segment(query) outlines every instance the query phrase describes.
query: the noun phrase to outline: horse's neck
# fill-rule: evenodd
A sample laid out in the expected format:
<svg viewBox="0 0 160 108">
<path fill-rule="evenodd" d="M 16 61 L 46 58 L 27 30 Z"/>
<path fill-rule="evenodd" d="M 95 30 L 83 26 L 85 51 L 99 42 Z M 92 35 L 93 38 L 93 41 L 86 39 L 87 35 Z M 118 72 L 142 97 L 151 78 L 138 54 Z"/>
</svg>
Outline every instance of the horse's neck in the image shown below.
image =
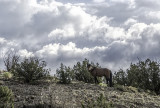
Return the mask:
<svg viewBox="0 0 160 108">
<path fill-rule="evenodd" d="M 96 68 L 97 67 L 93 67 L 90 72 L 93 72 Z"/>
</svg>

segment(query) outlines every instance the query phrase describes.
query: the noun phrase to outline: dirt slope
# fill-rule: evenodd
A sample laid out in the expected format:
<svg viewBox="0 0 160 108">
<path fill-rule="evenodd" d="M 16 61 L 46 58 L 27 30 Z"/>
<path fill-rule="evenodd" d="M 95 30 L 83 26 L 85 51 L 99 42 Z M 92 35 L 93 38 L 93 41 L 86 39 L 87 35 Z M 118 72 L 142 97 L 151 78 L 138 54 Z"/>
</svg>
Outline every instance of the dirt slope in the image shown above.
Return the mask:
<svg viewBox="0 0 160 108">
<path fill-rule="evenodd" d="M 112 102 L 115 108 L 160 108 L 160 96 L 150 95 L 144 92 L 138 92 L 133 90 L 133 92 L 124 92 L 112 87 L 103 87 L 99 85 L 92 84 L 88 84 L 81 82 L 75 82 L 71 84 L 66 85 L 54 83 L 55 82 L 50 83 L 46 83 L 44 82 L 38 85 L 35 85 L 21 84 L 17 82 L 13 81 L 3 81 L 3 85 L 5 85 L 9 87 L 13 91 L 15 98 L 15 108 L 22 108 L 23 106 L 36 105 L 34 104 L 44 103 L 49 105 L 51 104 L 55 106 L 55 107 L 70 108 L 81 108 L 81 103 L 84 102 L 84 103 L 88 100 L 96 99 L 102 92 L 107 99 L 107 101 Z"/>
</svg>

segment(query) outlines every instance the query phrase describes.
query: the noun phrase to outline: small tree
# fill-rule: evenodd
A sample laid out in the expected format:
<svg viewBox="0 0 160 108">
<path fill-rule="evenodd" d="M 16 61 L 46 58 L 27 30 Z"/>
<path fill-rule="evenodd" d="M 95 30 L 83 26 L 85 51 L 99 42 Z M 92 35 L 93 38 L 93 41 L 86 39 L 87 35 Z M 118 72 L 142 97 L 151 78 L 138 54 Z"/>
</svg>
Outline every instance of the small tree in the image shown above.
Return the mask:
<svg viewBox="0 0 160 108">
<path fill-rule="evenodd" d="M 93 77 L 89 72 L 87 68 L 87 62 L 89 61 L 85 60 L 81 63 L 80 62 L 76 62 L 78 63 L 72 68 L 74 69 L 75 77 L 76 80 L 85 82 L 86 83 L 94 83 L 94 78 Z"/>
<path fill-rule="evenodd" d="M 41 79 L 49 75 L 49 69 L 45 69 L 46 65 L 46 62 L 44 61 L 42 61 L 38 58 L 31 57 L 29 58 L 25 58 L 24 61 L 20 62 L 22 63 L 16 64 L 14 74 L 15 72 L 15 76 L 16 76 L 21 80 L 27 83 L 29 83 L 33 81 Z"/>
<path fill-rule="evenodd" d="M 127 75 L 121 68 L 119 71 L 114 73 L 114 77 L 113 77 L 115 82 L 113 83 L 123 85 L 125 85 L 123 86 L 127 85 Z"/>
<path fill-rule="evenodd" d="M 156 93 L 160 92 L 160 87 L 159 89 L 160 81 L 160 71 L 159 64 L 157 62 L 153 61 L 149 60 L 151 59 L 147 59 L 144 61 L 140 61 L 136 64 L 131 64 L 130 69 L 127 70 L 128 78 L 128 85 L 134 86 L 137 87 L 144 89 L 148 89 L 152 91 L 155 91 Z"/>
<path fill-rule="evenodd" d="M 160 94 L 160 68 L 159 63 L 155 61 L 151 61 L 150 59 L 146 59 L 145 61 L 140 61 L 139 59 L 139 62 L 135 64 L 132 64 L 131 62 L 130 68 L 125 71 L 121 70 L 119 72 L 115 73 L 114 79 L 118 84 L 131 86 L 144 89 L 146 90 L 150 90 L 156 92 L 158 94 Z"/>
<path fill-rule="evenodd" d="M 79 81 L 82 81 L 86 83 L 94 83 L 95 82 L 94 78 L 90 73 L 87 68 L 87 63 L 89 63 L 89 60 L 85 59 L 84 62 L 83 60 L 81 64 L 81 62 L 77 62 L 77 63 L 73 68 L 75 76 L 75 79 Z M 91 63 L 92 65 L 96 67 L 100 67 L 99 66 L 98 62 L 96 65 L 92 62 Z M 102 82 L 102 79 L 100 78 L 98 78 L 99 82 Z"/>
<path fill-rule="evenodd" d="M 71 81 L 73 78 L 73 70 L 69 67 L 64 66 L 61 62 L 61 64 L 60 69 L 57 69 L 56 71 L 57 77 L 58 77 L 60 81 L 59 82 L 63 84 L 67 84 L 71 83 Z"/>
<path fill-rule="evenodd" d="M 10 51 L 8 52 L 4 55 L 3 60 L 5 66 L 8 72 L 10 72 L 15 69 L 15 67 L 19 60 L 19 56 L 15 53 L 17 52 Z"/>
</svg>

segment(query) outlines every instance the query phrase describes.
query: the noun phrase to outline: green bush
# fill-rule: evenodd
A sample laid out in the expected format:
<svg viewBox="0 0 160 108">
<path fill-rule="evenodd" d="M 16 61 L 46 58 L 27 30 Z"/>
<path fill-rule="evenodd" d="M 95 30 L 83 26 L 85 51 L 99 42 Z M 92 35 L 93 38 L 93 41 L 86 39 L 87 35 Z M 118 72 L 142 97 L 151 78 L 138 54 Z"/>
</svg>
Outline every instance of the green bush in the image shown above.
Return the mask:
<svg viewBox="0 0 160 108">
<path fill-rule="evenodd" d="M 120 91 L 125 92 L 127 92 L 127 90 L 126 86 L 116 84 L 114 87 L 115 88 Z"/>
<path fill-rule="evenodd" d="M 104 83 L 99 83 L 99 85 L 103 87 L 107 87 L 108 85 Z"/>
<path fill-rule="evenodd" d="M 82 108 L 112 108 L 113 106 L 112 102 L 108 102 L 106 96 L 105 98 L 103 94 L 99 94 L 101 95 L 95 100 L 88 100 L 86 101 L 88 102 L 84 103 L 81 104 Z"/>
<path fill-rule="evenodd" d="M 88 63 L 90 62 L 86 59 L 81 63 L 82 62 L 77 62 L 76 66 L 75 64 L 73 68 L 73 69 L 69 67 L 64 66 L 61 62 L 61 64 L 60 69 L 58 69 L 56 70 L 56 74 L 60 81 L 59 82 L 64 84 L 68 84 L 71 83 L 72 80 L 76 80 L 85 82 L 86 83 L 95 83 L 95 79 L 94 78 L 90 73 L 87 68 L 87 63 Z M 99 67 L 98 62 L 95 66 L 94 63 L 91 63 L 93 66 L 98 67 Z M 102 78 L 97 78 L 100 83 L 102 82 Z"/>
<path fill-rule="evenodd" d="M 127 76 L 126 72 L 121 69 L 119 71 L 114 73 L 113 80 L 113 82 L 116 86 L 116 84 L 121 85 L 125 85 L 123 86 L 127 85 Z"/>
<path fill-rule="evenodd" d="M 69 67 L 64 66 L 61 62 L 61 64 L 60 69 L 57 69 L 56 72 L 58 79 L 59 77 L 59 82 L 63 84 L 67 84 L 71 83 L 71 81 L 73 78 L 73 70 Z"/>
<path fill-rule="evenodd" d="M 82 63 L 78 62 L 77 63 L 74 67 L 75 79 L 79 81 L 82 81 L 86 83 L 94 83 L 94 78 L 88 71 L 86 66 L 87 64 L 87 62 L 83 61 Z"/>
<path fill-rule="evenodd" d="M 84 62 L 83 60 L 81 64 L 81 62 L 77 62 L 77 63 L 73 68 L 75 76 L 75 79 L 79 81 L 82 81 L 86 83 L 95 83 L 95 79 L 94 78 L 90 73 L 87 68 L 87 63 L 89 63 L 89 60 L 85 59 Z M 96 65 L 94 63 L 90 63 L 94 66 L 96 67 L 100 67 L 99 66 L 98 62 Z M 99 80 L 97 81 L 102 82 L 102 79 L 100 78 L 97 79 Z"/>
<path fill-rule="evenodd" d="M 27 83 L 34 82 L 36 80 L 37 80 L 47 77 L 49 74 L 49 69 L 45 69 L 46 65 L 46 62 L 44 61 L 39 60 L 41 59 L 30 57 L 29 59 L 25 58 L 24 61 L 23 61 L 20 63 L 16 64 L 14 72 L 13 72 L 16 77 L 18 77 L 18 79 L 23 81 Z"/>
<path fill-rule="evenodd" d="M 12 50 L 9 51 L 4 55 L 3 60 L 5 66 L 8 72 L 9 72 L 15 69 L 16 64 L 19 62 L 20 56 L 18 55 L 17 54 L 15 51 L 10 51 Z"/>
<path fill-rule="evenodd" d="M 122 69 L 117 72 L 116 73 L 114 76 L 115 83 L 118 84 L 124 85 L 131 86 L 138 88 L 140 88 L 146 90 L 150 90 L 158 94 L 160 94 L 160 67 L 159 63 L 155 61 L 151 61 L 150 59 L 146 59 L 145 61 L 140 61 L 139 59 L 139 62 L 135 64 L 132 64 L 131 62 L 130 68 L 125 71 L 122 70 Z"/>
<path fill-rule="evenodd" d="M 4 86 L 0 86 L 0 108 L 14 108 L 14 104 L 12 103 L 14 102 L 13 99 L 13 93 L 12 92 L 8 87 Z"/>
<path fill-rule="evenodd" d="M 3 76 L 3 73 L 2 75 L 3 71 L 0 70 L 0 78 L 4 77 Z"/>
<path fill-rule="evenodd" d="M 12 73 L 8 72 L 4 72 L 3 75 L 3 76 L 5 79 L 9 79 L 12 78 Z"/>
</svg>

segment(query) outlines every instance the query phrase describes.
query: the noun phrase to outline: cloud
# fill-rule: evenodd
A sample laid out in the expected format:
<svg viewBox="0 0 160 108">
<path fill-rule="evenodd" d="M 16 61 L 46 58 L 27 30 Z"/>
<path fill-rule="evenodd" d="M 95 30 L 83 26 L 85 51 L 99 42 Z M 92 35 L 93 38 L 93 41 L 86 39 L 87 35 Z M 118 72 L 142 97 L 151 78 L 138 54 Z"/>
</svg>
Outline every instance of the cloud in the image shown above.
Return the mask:
<svg viewBox="0 0 160 108">
<path fill-rule="evenodd" d="M 6 34 L 6 36 L 13 35 L 15 34 L 15 31 L 17 31 L 27 23 L 31 21 L 30 20 L 32 16 L 35 12 L 34 8 L 30 8 L 32 7 L 31 5 L 35 0 L 30 1 L 24 0 L 23 1 L 17 0 L 8 1 L 8 0 L 5 1 L 1 0 L 0 3 L 0 10 L 1 14 L 0 19 L 1 19 L 0 24 L 1 25 L 3 25 L 3 27 L 1 26 L 0 29 L 0 33 L 2 34 Z"/>
<path fill-rule="evenodd" d="M 30 52 L 25 49 L 21 49 L 23 50 L 19 50 L 17 54 L 21 56 L 23 58 L 24 58 L 27 57 L 25 58 L 32 57 L 34 56 L 33 52 Z"/>
<path fill-rule="evenodd" d="M 70 38 L 75 37 L 75 31 L 72 25 L 67 25 L 62 28 L 64 29 L 56 29 L 54 30 L 50 33 L 49 33 L 48 37 L 58 40 L 65 38 Z"/>
<path fill-rule="evenodd" d="M 137 57 L 142 58 L 159 58 L 159 53 L 160 53 L 158 49 L 160 45 L 160 35 L 159 10 L 160 4 L 158 0 L 113 0 L 107 0 L 77 1 L 73 0 L 67 1 L 62 0 L 58 1 L 52 0 L 34 0 L 30 1 L 26 0 L 0 0 L 0 26 L 0 36 L 0 48 L 1 52 L 6 52 L 9 50 L 14 50 L 18 52 L 21 56 L 21 57 L 38 56 L 46 60 L 50 68 L 53 68 L 53 73 L 55 73 L 55 69 L 58 68 L 61 62 L 67 65 L 74 65 L 77 61 L 81 61 L 85 58 L 88 58 L 90 61 L 99 62 L 102 67 L 106 67 L 110 68 L 114 71 L 119 69 L 119 67 L 127 67 L 132 61 L 136 61 Z"/>
<path fill-rule="evenodd" d="M 126 21 L 125 21 L 124 25 L 129 26 L 134 25 L 132 24 L 138 23 L 137 20 L 133 19 L 134 18 L 130 18 Z"/>
<path fill-rule="evenodd" d="M 37 51 L 36 51 L 35 55 L 40 57 L 43 58 L 48 61 L 48 64 L 51 69 L 52 67 L 52 71 L 55 72 L 55 70 L 59 67 L 60 63 L 64 63 L 65 65 L 72 66 L 78 61 L 76 60 L 83 60 L 83 59 L 88 57 L 88 54 L 90 50 L 89 48 L 83 48 L 83 49 L 76 47 L 76 44 L 72 42 L 67 43 L 66 45 L 58 43 L 50 44 L 43 46 L 43 48 Z"/>
<path fill-rule="evenodd" d="M 70 42 L 65 45 L 58 43 L 46 45 L 40 50 L 37 51 L 36 54 L 42 57 L 50 57 L 56 60 L 60 59 L 58 57 L 62 58 L 61 57 L 67 58 L 69 59 L 67 60 L 76 58 L 80 57 L 89 51 L 89 49 L 87 48 L 82 48 L 84 49 L 77 48 L 75 43 Z"/>
<path fill-rule="evenodd" d="M 134 39 L 136 39 L 141 38 L 141 34 L 143 31 L 147 26 L 146 24 L 142 23 L 136 23 L 132 25 L 131 25 L 129 29 L 127 31 L 127 35 L 126 33 L 127 37 L 127 38 Z"/>
<path fill-rule="evenodd" d="M 14 50 L 17 48 L 18 50 L 18 45 L 14 40 L 10 41 L 12 40 L 7 40 L 6 38 L 2 37 L 0 37 L 0 69 L 4 69 L 4 65 L 3 60 L 4 55 L 9 51 L 13 51 Z"/>
<path fill-rule="evenodd" d="M 93 0 L 93 2 L 97 3 L 101 3 L 106 1 L 104 0 Z"/>
<path fill-rule="evenodd" d="M 7 41 L 5 39 L 0 37 L 0 44 L 3 44 Z"/>
<path fill-rule="evenodd" d="M 0 37 L 0 48 L 1 54 L 3 54 L 10 50 L 11 50 L 16 47 L 18 48 L 18 44 L 13 40 L 12 41 L 8 40 L 7 41 L 4 37 Z"/>
<path fill-rule="evenodd" d="M 138 7 L 147 8 L 158 9 L 160 4 L 159 1 L 160 0 L 146 0 L 148 1 L 144 0 L 139 1 L 141 0 L 135 0 L 136 4 Z"/>
<path fill-rule="evenodd" d="M 160 11 L 151 11 L 147 13 L 146 12 L 146 17 L 149 17 L 149 19 L 160 21 Z"/>
</svg>

